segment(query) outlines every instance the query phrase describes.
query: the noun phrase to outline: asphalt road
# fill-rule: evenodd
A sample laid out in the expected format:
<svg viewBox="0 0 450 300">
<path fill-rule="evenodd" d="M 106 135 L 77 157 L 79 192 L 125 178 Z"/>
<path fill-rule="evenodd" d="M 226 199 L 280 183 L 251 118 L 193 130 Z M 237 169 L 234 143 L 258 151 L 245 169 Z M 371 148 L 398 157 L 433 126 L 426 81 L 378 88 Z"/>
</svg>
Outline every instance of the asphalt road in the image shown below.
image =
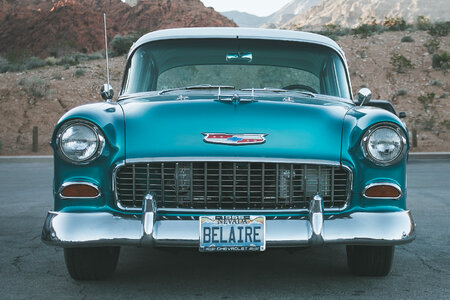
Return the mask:
<svg viewBox="0 0 450 300">
<path fill-rule="evenodd" d="M 66 271 L 62 249 L 44 245 L 40 239 L 42 225 L 47 211 L 52 208 L 51 186 L 52 182 L 52 163 L 38 160 L 14 161 L 1 159 L 0 164 L 0 243 L 0 299 L 113 298 L 214 298 L 218 299 L 247 298 L 341 298 L 448 299 L 450 292 L 450 160 L 423 160 L 410 163 L 408 167 L 408 201 L 417 225 L 417 238 L 413 243 L 397 247 L 392 271 L 389 276 L 382 278 L 353 277 L 347 270 L 344 246 L 332 246 L 308 249 L 292 253 L 282 250 L 268 251 L 259 255 L 205 255 L 195 251 L 169 252 L 158 250 L 126 247 L 122 249 L 116 274 L 109 280 L 97 282 L 78 282 L 71 279 Z"/>
</svg>

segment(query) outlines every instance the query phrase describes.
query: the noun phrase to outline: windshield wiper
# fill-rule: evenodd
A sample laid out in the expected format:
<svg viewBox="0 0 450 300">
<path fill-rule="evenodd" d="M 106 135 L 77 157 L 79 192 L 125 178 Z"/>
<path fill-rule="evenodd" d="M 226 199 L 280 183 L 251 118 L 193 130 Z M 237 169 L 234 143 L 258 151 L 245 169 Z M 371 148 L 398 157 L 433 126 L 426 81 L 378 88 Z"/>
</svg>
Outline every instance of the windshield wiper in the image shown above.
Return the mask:
<svg viewBox="0 0 450 300">
<path fill-rule="evenodd" d="M 234 91 L 235 87 L 233 86 L 219 85 L 203 84 L 201 85 L 197 85 L 185 87 L 175 88 L 163 90 L 158 93 L 158 95 L 161 95 L 168 92 L 180 90 L 192 90 L 211 89 L 218 89 L 216 90 L 223 89 L 233 89 Z"/>
</svg>

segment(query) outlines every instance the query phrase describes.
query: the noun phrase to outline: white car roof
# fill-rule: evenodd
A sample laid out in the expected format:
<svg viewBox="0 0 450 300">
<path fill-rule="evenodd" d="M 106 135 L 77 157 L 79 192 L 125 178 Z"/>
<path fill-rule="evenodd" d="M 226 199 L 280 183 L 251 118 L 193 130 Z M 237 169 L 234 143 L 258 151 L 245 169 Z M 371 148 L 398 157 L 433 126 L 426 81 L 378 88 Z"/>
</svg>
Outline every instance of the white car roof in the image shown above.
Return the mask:
<svg viewBox="0 0 450 300">
<path fill-rule="evenodd" d="M 153 41 L 173 39 L 206 38 L 236 38 L 251 39 L 274 40 L 293 41 L 310 43 L 323 45 L 333 49 L 340 55 L 346 64 L 345 54 L 336 42 L 329 38 L 321 35 L 307 32 L 286 30 L 236 27 L 194 27 L 192 28 L 180 28 L 160 30 L 148 33 L 140 38 L 130 49 L 129 56 L 137 48 L 143 44 Z"/>
</svg>

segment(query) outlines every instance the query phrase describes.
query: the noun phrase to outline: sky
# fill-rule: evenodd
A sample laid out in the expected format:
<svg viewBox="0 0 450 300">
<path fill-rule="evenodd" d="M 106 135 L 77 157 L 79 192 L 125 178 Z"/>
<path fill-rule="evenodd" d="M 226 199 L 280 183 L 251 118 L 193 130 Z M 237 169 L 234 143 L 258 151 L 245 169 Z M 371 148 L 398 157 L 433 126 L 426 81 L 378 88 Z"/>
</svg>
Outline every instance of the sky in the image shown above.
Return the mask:
<svg viewBox="0 0 450 300">
<path fill-rule="evenodd" d="M 259 16 L 267 16 L 273 13 L 278 10 L 286 4 L 293 0 L 201 0 L 206 7 L 213 7 L 216 11 L 221 12 L 235 10 L 248 13 Z"/>
</svg>

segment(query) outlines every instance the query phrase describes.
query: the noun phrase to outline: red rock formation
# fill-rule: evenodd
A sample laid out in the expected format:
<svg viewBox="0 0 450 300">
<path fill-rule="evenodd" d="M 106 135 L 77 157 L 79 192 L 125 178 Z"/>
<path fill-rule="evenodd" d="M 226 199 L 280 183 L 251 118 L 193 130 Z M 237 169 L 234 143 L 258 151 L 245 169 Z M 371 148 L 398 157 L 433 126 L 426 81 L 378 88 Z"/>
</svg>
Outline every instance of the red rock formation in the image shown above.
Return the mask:
<svg viewBox="0 0 450 300">
<path fill-rule="evenodd" d="M 133 8 L 118 0 L 20 0 L 16 1 L 2 0 L 0 10 L 0 53 L 5 54 L 16 51 L 23 52 L 25 48 L 29 53 L 43 57 L 69 51 L 94 52 L 103 49 L 103 12 L 107 12 L 108 20 L 108 35 L 110 39 L 117 34 L 124 34 L 135 31 L 146 32 L 167 28 L 184 27 L 235 26 L 237 25 L 216 12 L 211 8 L 207 8 L 198 0 L 142 0 Z"/>
</svg>

